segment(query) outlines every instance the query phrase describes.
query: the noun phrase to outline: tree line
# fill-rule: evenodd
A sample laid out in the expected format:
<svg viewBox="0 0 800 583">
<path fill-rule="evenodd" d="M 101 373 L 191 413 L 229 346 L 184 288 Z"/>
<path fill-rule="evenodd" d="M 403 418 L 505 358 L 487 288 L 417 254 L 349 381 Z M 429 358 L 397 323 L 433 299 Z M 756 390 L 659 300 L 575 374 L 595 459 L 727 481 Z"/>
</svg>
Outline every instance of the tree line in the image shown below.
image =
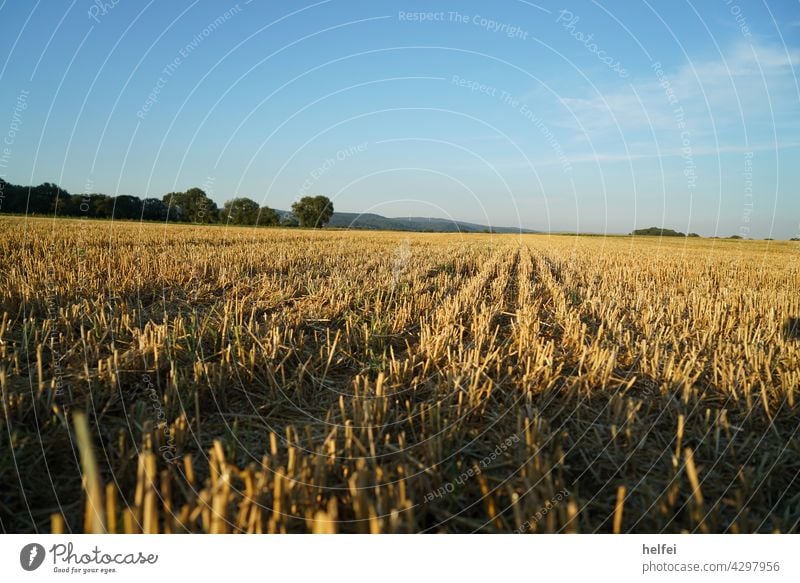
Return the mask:
<svg viewBox="0 0 800 583">
<path fill-rule="evenodd" d="M 237 225 L 321 227 L 328 223 L 333 213 L 333 203 L 325 196 L 304 197 L 292 205 L 292 214 L 283 216 L 269 206 L 262 206 L 250 198 L 241 197 L 226 201 L 221 209 L 201 188 L 194 187 L 182 192 L 171 192 L 160 198 L 141 198 L 129 195 L 110 196 L 98 193 L 86 194 L 72 194 L 55 184 L 45 183 L 38 186 L 24 186 L 14 185 L 0 179 L 0 212 L 21 214 L 125 220 L 165 221 L 210 224 L 220 223 Z"/>
<path fill-rule="evenodd" d="M 632 231 L 631 235 L 648 236 L 677 237 L 699 237 L 699 235 L 695 233 L 689 233 L 688 235 L 672 229 L 655 227 L 648 227 L 650 228 L 639 229 Z"/>
</svg>

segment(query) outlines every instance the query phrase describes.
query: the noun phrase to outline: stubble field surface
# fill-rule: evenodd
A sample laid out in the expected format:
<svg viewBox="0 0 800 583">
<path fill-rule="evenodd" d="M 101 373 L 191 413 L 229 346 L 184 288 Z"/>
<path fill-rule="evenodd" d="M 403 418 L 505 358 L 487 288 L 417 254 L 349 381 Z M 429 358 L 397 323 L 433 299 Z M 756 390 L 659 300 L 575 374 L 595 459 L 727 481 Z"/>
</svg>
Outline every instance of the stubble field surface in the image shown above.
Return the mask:
<svg viewBox="0 0 800 583">
<path fill-rule="evenodd" d="M 234 228 L 0 218 L 0 380 L 3 412 L 0 418 L 0 525 L 5 532 L 642 532 L 797 532 L 800 519 L 800 451 L 798 401 L 800 386 L 800 267 L 798 243 L 659 238 L 427 234 Z"/>
</svg>

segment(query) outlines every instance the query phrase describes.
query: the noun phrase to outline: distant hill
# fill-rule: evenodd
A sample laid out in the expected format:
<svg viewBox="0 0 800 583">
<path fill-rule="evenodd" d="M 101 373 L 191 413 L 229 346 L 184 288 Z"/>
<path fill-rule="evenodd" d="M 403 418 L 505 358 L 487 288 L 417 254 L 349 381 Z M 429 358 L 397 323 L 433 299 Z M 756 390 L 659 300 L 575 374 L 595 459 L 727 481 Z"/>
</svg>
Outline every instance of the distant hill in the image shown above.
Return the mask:
<svg viewBox="0 0 800 583">
<path fill-rule="evenodd" d="M 536 233 L 537 231 L 512 227 L 498 227 L 445 219 L 421 217 L 386 217 L 371 213 L 360 213 L 334 212 L 327 227 L 373 230 L 381 230 L 447 232 L 486 232 L 490 231 L 496 233 Z M 277 210 L 282 219 L 292 216 L 292 212 Z"/>
</svg>

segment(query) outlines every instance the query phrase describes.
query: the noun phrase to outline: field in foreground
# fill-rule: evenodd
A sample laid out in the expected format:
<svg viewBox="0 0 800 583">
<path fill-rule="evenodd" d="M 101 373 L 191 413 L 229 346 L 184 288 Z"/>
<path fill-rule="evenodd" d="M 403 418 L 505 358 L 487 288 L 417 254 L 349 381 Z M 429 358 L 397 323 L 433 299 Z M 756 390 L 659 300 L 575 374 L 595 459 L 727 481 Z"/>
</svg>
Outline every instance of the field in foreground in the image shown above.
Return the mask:
<svg viewBox="0 0 800 583">
<path fill-rule="evenodd" d="M 797 532 L 800 519 L 800 419 L 797 400 L 800 389 L 800 244 L 773 242 L 389 233 L 235 229 L 0 218 L 0 378 L 3 411 L 0 426 L 0 527 L 7 532 L 103 530 L 129 532 Z"/>
</svg>

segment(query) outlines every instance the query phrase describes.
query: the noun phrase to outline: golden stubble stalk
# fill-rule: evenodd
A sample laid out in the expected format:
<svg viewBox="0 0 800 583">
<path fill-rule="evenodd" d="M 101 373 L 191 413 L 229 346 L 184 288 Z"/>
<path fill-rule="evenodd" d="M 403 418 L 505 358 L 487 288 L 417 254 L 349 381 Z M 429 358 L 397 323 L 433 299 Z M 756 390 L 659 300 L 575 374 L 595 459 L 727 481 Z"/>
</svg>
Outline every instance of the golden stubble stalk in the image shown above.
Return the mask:
<svg viewBox="0 0 800 583">
<path fill-rule="evenodd" d="M 102 481 L 96 460 L 88 423 L 85 414 L 81 412 L 77 412 L 72 415 L 76 439 L 80 453 L 83 487 L 86 494 L 86 501 L 84 519 L 84 532 L 95 534 L 106 533 Z"/>
</svg>

